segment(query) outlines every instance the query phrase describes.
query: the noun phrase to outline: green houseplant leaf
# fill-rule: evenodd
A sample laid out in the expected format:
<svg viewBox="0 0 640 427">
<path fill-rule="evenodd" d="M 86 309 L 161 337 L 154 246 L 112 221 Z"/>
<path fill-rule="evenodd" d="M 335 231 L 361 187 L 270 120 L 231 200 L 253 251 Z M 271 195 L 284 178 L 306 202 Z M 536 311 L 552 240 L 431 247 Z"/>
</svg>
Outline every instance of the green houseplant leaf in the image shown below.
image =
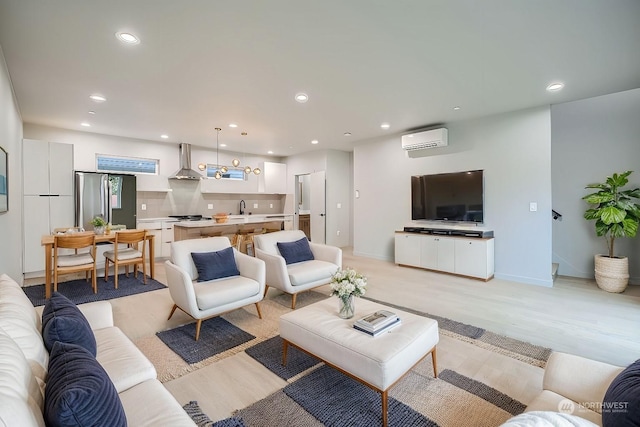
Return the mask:
<svg viewBox="0 0 640 427">
<path fill-rule="evenodd" d="M 626 171 L 620 174 L 615 173 L 611 176 L 607 177 L 604 183 L 587 184 L 586 189 L 595 189 L 600 190 L 582 197 L 591 207 L 584 212 L 584 219 L 595 221 L 596 236 L 606 238 L 609 258 L 614 257 L 614 242 L 617 237 L 636 237 L 640 220 L 640 206 L 633 199 L 640 199 L 640 188 L 623 190 L 622 188 L 629 183 L 628 177 L 633 171 Z"/>
</svg>

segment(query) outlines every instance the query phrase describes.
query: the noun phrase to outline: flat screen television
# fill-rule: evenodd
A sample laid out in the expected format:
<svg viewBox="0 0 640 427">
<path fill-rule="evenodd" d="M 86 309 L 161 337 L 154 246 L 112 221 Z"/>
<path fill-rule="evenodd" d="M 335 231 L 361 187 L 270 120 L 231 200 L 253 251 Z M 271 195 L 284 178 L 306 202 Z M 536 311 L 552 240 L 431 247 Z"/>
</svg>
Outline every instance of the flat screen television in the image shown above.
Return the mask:
<svg viewBox="0 0 640 427">
<path fill-rule="evenodd" d="M 478 170 L 462 172 L 411 176 L 411 199 L 412 220 L 451 221 L 483 223 L 483 170 Z"/>
</svg>

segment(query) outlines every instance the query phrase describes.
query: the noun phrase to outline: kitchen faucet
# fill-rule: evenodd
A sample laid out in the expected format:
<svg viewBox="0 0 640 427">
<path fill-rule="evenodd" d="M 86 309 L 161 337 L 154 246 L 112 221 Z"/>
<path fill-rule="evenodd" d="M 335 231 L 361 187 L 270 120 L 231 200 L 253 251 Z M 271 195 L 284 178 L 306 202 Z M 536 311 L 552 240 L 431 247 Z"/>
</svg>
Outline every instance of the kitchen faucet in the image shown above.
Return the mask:
<svg viewBox="0 0 640 427">
<path fill-rule="evenodd" d="M 241 200 L 240 203 L 240 209 L 239 211 L 240 215 L 243 215 L 246 207 L 245 201 L 243 200 Z"/>
</svg>

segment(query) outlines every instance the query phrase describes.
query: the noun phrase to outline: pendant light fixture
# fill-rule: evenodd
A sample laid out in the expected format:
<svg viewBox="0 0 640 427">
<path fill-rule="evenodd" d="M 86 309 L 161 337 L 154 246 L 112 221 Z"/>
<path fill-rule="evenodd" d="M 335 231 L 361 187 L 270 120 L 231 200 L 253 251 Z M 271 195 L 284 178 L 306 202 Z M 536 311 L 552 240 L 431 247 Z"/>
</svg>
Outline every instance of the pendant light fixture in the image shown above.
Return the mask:
<svg viewBox="0 0 640 427">
<path fill-rule="evenodd" d="M 216 171 L 213 178 L 218 179 L 218 180 L 222 178 L 222 174 L 219 161 L 219 133 L 221 130 L 221 128 L 217 127 L 215 129 L 217 133 L 216 134 Z"/>
</svg>

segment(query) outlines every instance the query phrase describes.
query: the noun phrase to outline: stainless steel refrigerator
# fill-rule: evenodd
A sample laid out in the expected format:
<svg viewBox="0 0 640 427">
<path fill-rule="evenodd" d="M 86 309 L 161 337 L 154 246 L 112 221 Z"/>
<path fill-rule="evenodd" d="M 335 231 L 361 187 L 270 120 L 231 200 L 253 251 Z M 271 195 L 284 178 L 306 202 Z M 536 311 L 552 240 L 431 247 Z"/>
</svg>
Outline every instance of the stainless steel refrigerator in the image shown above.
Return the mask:
<svg viewBox="0 0 640 427">
<path fill-rule="evenodd" d="M 76 171 L 74 178 L 75 210 L 75 226 L 82 227 L 86 230 L 92 230 L 91 220 L 98 215 L 102 217 L 113 225 L 125 225 L 127 229 L 136 229 L 136 175 L 98 173 Z"/>
</svg>

